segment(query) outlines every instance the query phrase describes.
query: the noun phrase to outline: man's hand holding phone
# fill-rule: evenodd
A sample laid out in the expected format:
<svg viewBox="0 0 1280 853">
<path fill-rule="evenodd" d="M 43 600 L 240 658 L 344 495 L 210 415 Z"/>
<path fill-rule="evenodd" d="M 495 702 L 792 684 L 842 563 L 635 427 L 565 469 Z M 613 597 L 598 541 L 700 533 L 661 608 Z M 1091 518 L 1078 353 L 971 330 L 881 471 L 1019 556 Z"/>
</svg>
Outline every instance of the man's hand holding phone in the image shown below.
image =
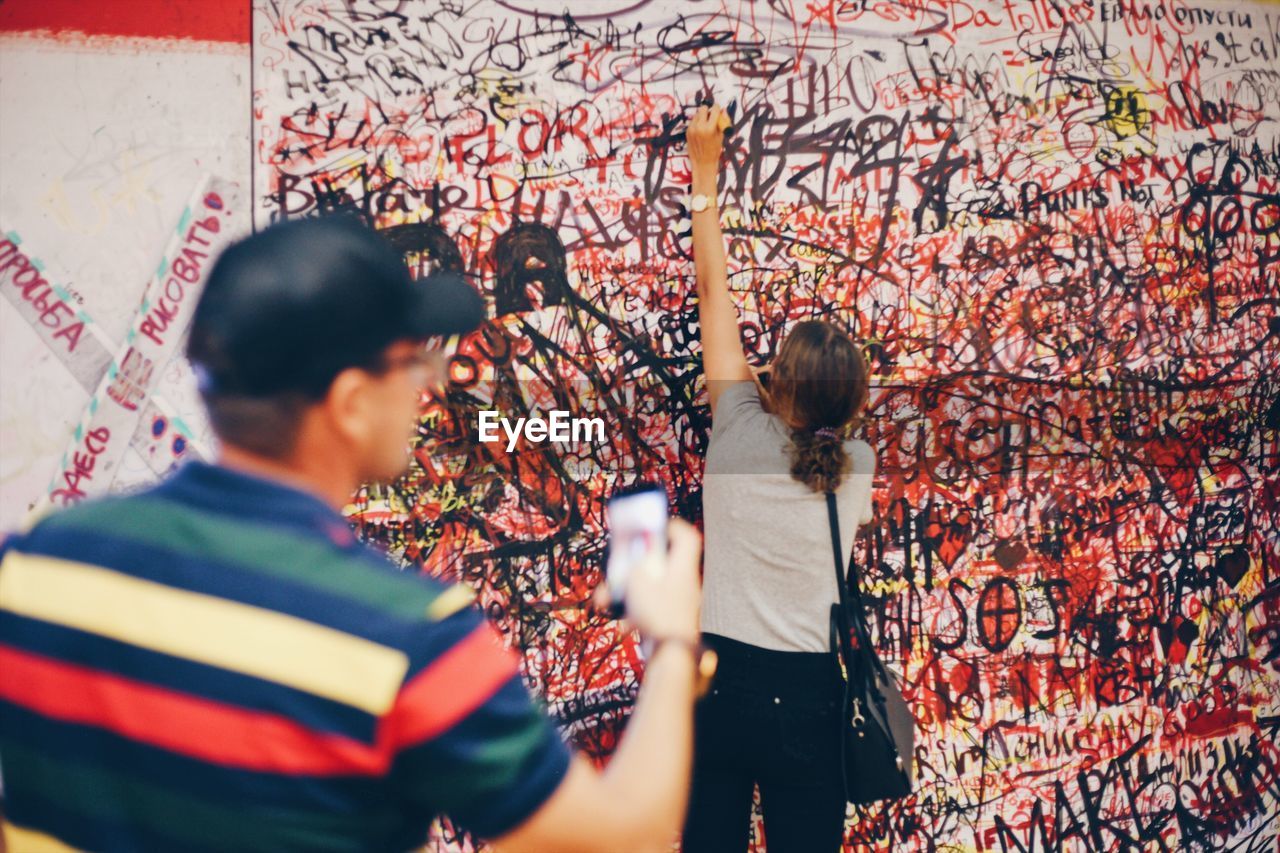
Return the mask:
<svg viewBox="0 0 1280 853">
<path fill-rule="evenodd" d="M 699 638 L 700 580 L 699 568 L 702 549 L 702 537 L 694 526 L 679 518 L 670 520 L 667 530 L 668 549 L 665 554 L 655 553 L 641 561 L 629 575 L 625 596 L 625 618 L 640 631 L 642 636 L 656 640 L 678 639 L 697 644 Z"/>
<path fill-rule="evenodd" d="M 666 491 L 660 486 L 647 485 L 632 489 L 611 498 L 608 507 L 610 544 L 605 583 L 597 589 L 595 602 L 598 607 L 607 608 L 616 616 L 623 616 L 648 639 L 676 639 L 696 643 L 699 635 L 701 537 L 695 527 L 680 519 L 668 520 Z"/>
</svg>

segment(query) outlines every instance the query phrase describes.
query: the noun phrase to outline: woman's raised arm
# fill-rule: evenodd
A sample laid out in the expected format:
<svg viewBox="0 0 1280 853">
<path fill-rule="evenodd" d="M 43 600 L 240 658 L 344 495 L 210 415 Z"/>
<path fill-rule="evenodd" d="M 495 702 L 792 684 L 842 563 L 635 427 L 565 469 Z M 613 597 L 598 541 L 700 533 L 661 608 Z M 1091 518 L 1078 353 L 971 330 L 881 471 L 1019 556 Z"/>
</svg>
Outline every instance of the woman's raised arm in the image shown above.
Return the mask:
<svg viewBox="0 0 1280 853">
<path fill-rule="evenodd" d="M 731 300 L 728 289 L 725 245 L 719 222 L 718 197 L 718 182 L 727 116 L 720 107 L 700 107 L 690 122 L 686 134 L 692 173 L 692 192 L 695 200 L 692 214 L 693 246 L 705 375 L 713 414 L 720 395 L 730 382 L 753 380 L 743 351 L 736 309 Z M 699 211 L 699 196 L 706 196 L 706 207 Z"/>
</svg>

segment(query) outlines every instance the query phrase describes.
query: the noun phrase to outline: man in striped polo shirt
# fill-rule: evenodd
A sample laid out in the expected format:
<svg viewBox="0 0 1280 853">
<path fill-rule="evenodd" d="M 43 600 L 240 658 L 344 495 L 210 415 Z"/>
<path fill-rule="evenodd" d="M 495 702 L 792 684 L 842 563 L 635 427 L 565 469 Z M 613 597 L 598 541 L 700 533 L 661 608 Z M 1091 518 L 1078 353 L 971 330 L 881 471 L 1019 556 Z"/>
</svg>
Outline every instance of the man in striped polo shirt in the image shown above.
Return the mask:
<svg viewBox="0 0 1280 853">
<path fill-rule="evenodd" d="M 194 463 L 147 493 L 97 500 L 54 515 L 5 543 L 0 564 L 0 772 L 3 778 L 3 836 L 9 851 L 400 851 L 422 845 L 432 816 L 442 813 L 503 850 L 667 850 L 682 823 L 689 771 L 700 542 L 690 526 L 674 523 L 666 572 L 636 572 L 627 594 L 631 620 L 657 641 L 627 733 L 605 773 L 570 751 L 520 680 L 517 657 L 471 604 L 470 590 L 399 571 L 356 539 L 338 511 L 361 483 L 393 478 L 404 470 L 421 387 L 436 367 L 423 353 L 428 338 L 474 329 L 484 314 L 479 296 L 462 279 L 442 274 L 415 283 L 383 238 L 351 221 L 332 219 L 281 224 L 233 245 L 218 259 L 194 313 L 188 346 L 221 448 L 218 465 Z"/>
</svg>

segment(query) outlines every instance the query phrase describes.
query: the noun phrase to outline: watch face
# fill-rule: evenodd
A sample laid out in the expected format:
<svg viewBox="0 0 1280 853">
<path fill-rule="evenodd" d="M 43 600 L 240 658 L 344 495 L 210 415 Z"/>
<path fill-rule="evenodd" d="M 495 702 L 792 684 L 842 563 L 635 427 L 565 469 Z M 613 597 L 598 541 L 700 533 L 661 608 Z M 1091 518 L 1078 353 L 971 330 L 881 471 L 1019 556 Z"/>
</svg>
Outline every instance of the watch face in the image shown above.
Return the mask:
<svg viewBox="0 0 1280 853">
<path fill-rule="evenodd" d="M 691 204 L 691 208 L 693 212 L 701 212 L 708 208 L 708 199 L 706 195 L 699 194 L 692 197 Z"/>
<path fill-rule="evenodd" d="M 697 671 L 695 689 L 695 693 L 699 698 L 708 692 L 718 667 L 718 654 L 712 649 L 701 646 L 701 651 L 696 657 L 696 667 Z"/>
</svg>

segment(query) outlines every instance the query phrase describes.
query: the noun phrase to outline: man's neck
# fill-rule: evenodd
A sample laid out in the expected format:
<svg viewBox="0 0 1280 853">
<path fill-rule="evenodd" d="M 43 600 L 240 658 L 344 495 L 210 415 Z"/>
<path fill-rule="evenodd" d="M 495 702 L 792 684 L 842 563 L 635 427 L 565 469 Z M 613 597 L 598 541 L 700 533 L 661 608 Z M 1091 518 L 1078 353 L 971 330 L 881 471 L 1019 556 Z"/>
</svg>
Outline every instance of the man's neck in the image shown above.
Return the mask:
<svg viewBox="0 0 1280 853">
<path fill-rule="evenodd" d="M 273 459 L 233 445 L 224 444 L 217 462 L 224 467 L 262 478 L 275 481 L 311 494 L 339 512 L 344 508 L 359 485 L 358 478 L 341 470 L 330 460 L 314 454 L 298 454 L 286 459 Z"/>
</svg>

